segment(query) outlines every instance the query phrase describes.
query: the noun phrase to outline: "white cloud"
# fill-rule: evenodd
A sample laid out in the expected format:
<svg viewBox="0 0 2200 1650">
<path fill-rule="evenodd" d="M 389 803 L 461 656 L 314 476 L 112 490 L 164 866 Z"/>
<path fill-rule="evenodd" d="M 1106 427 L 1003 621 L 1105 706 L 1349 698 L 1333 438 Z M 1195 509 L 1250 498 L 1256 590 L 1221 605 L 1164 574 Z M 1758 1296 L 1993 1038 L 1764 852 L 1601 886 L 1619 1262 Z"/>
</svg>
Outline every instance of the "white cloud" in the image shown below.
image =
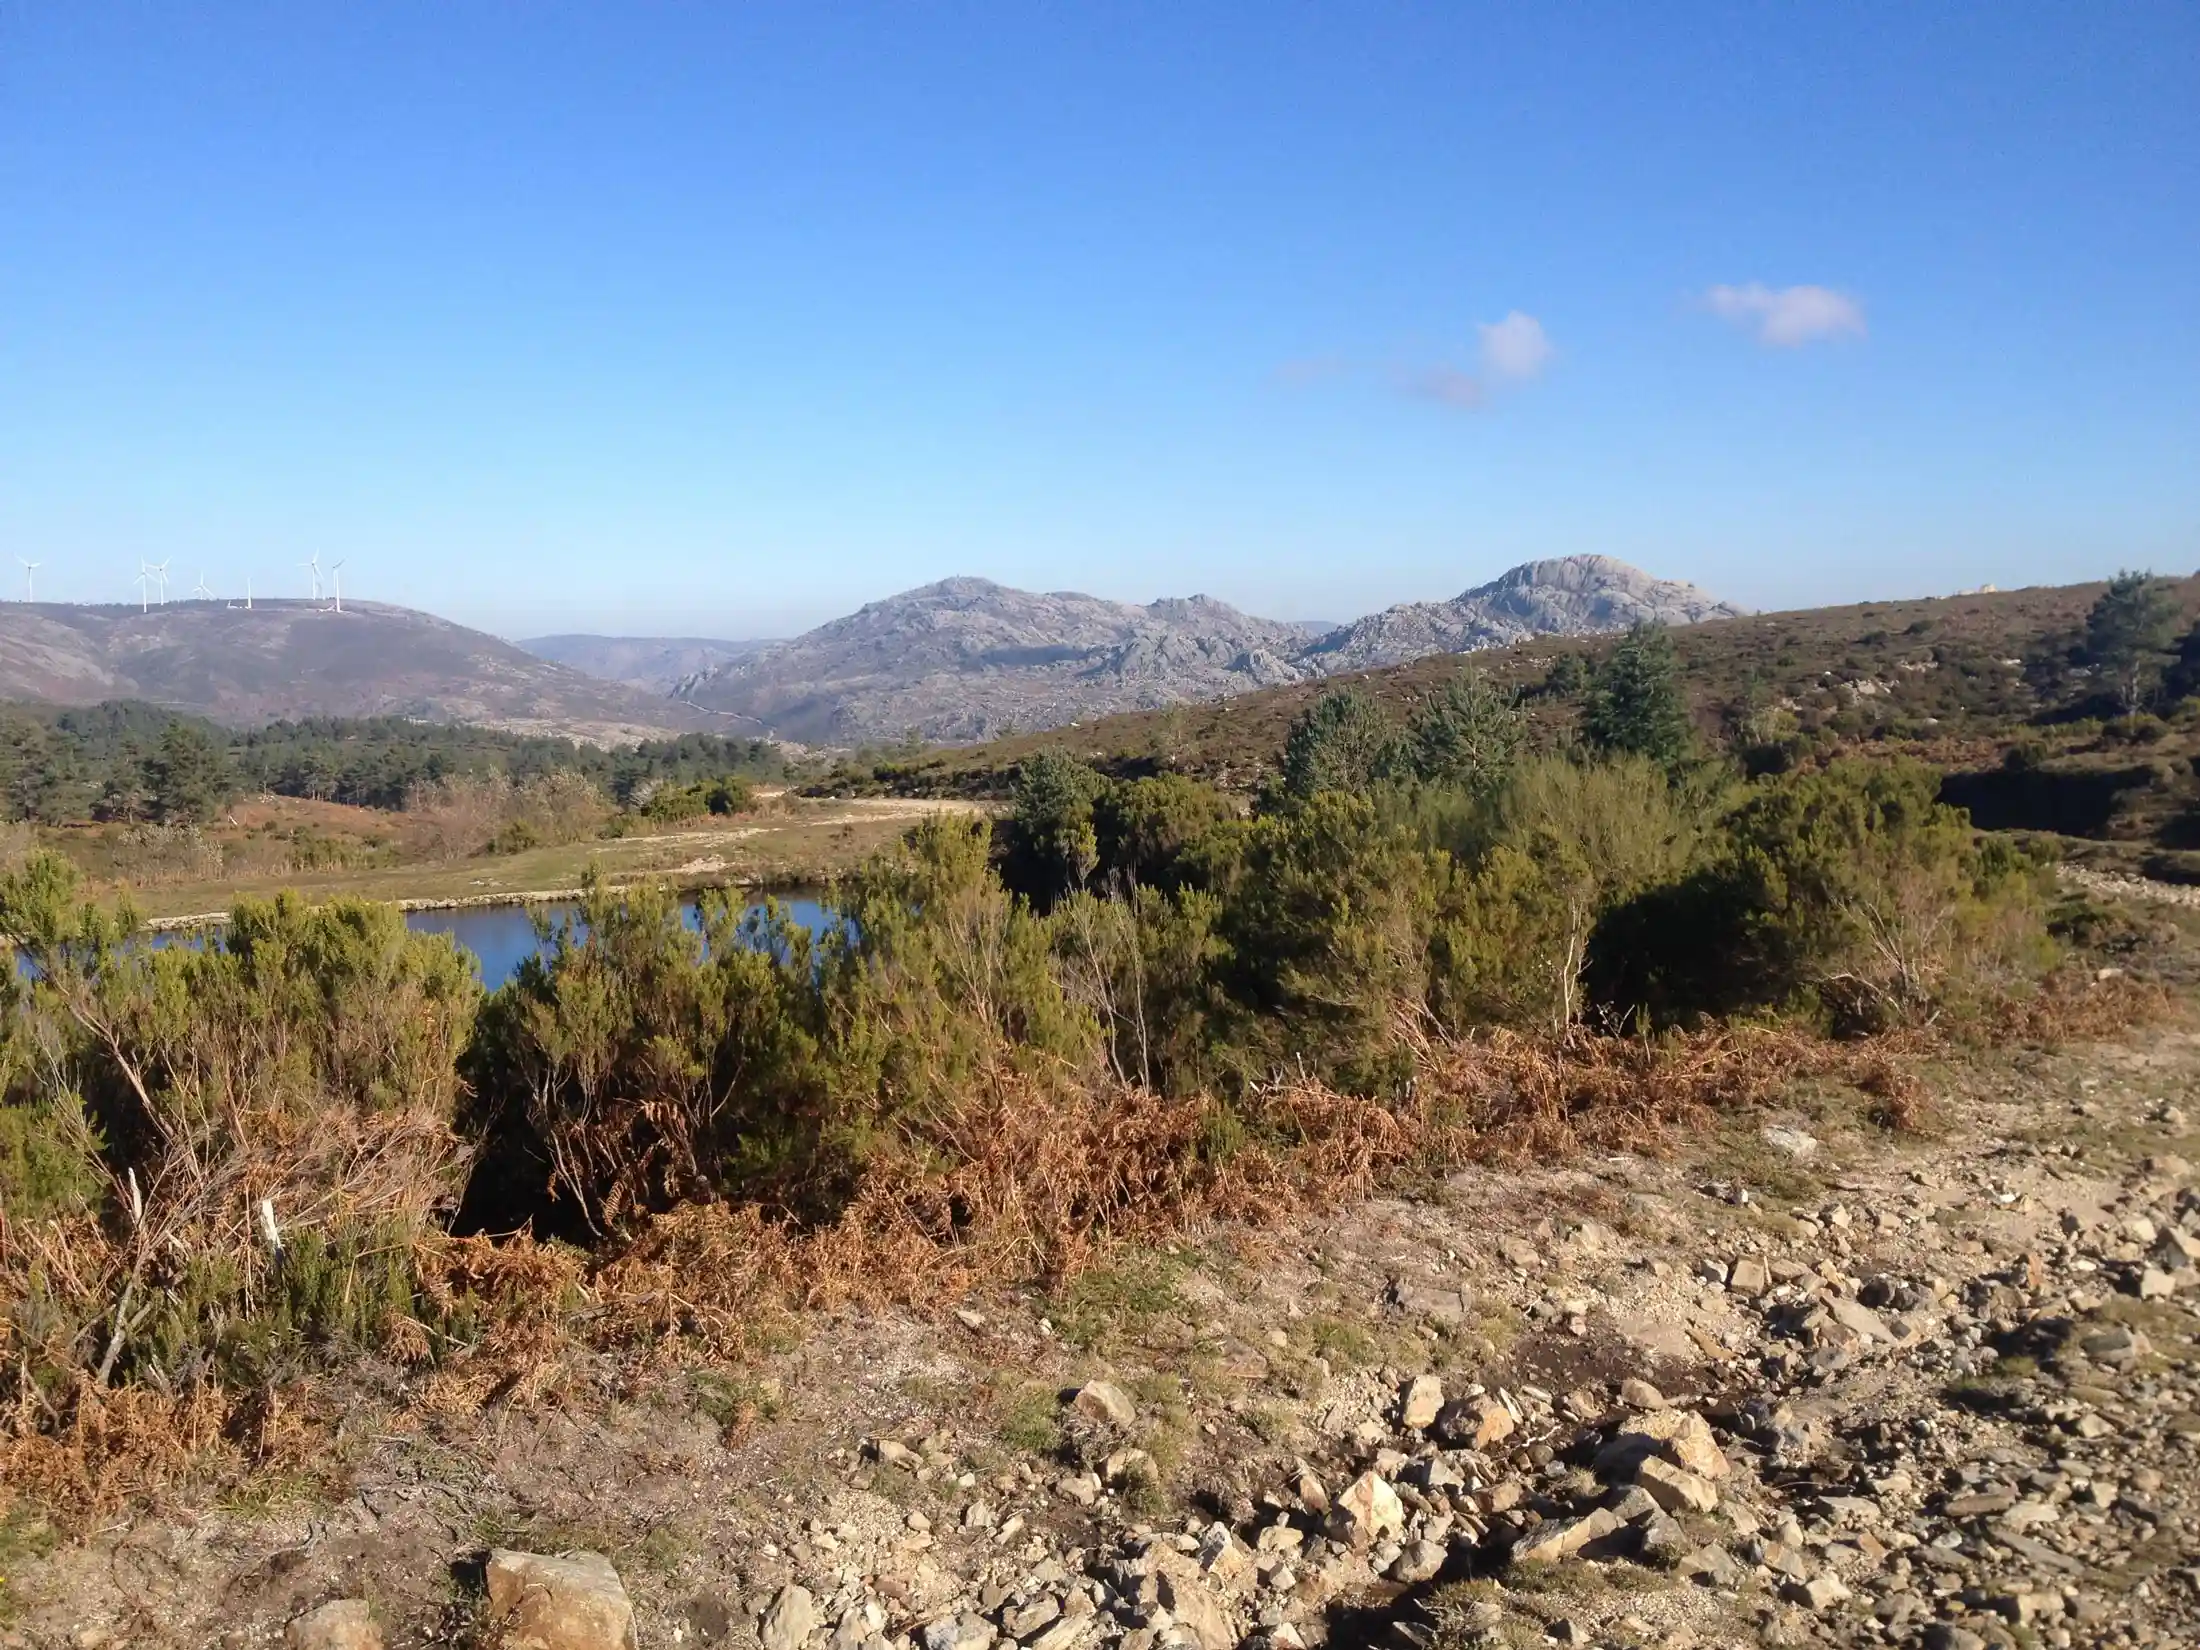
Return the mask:
<svg viewBox="0 0 2200 1650">
<path fill-rule="evenodd" d="M 1502 380 L 1523 381 L 1537 377 L 1555 353 L 1542 324 L 1534 317 L 1515 309 L 1498 322 L 1478 324 L 1483 369 L 1489 376 Z"/>
<path fill-rule="evenodd" d="M 1861 336 L 1867 331 L 1862 304 L 1846 294 L 1822 286 L 1798 285 L 1774 290 L 1756 282 L 1741 286 L 1713 286 L 1705 296 L 1706 305 L 1716 314 L 1754 332 L 1760 342 L 1777 347 L 1794 347 L 1819 339 L 1848 335 Z"/>
</svg>

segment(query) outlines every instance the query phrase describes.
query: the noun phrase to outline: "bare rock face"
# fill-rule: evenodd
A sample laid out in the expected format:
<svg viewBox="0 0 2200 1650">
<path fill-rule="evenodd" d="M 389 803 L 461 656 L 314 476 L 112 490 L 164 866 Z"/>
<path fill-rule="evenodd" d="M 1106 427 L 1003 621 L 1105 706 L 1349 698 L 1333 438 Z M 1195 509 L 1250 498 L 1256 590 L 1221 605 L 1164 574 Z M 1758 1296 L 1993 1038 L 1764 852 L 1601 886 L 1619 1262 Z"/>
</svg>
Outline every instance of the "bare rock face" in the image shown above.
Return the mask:
<svg viewBox="0 0 2200 1650">
<path fill-rule="evenodd" d="M 1314 636 L 1303 626 L 1254 617 L 1203 595 L 1135 606 L 1080 594 L 1027 592 L 972 578 L 948 579 L 874 603 L 793 639 L 710 664 L 674 684 L 674 696 L 789 740 L 839 745 L 916 734 L 927 740 L 966 743 L 1117 712 L 1156 709 L 1446 653 L 1500 646 L 1536 635 L 1610 633 L 1642 620 L 1678 624 L 1740 613 L 1688 584 L 1658 579 L 1608 557 L 1584 555 L 1526 564 L 1447 602 L 1407 604 Z"/>
<path fill-rule="evenodd" d="M 607 1558 L 588 1552 L 551 1556 L 501 1549 L 490 1552 L 485 1573 L 491 1615 L 499 1625 L 503 1650 L 632 1650 L 633 1612 L 622 1582 Z"/>
<path fill-rule="evenodd" d="M 1089 716 L 1219 697 L 1310 675 L 1294 658 L 1308 639 L 1298 626 L 1252 617 L 1204 596 L 1138 606 L 1075 593 L 1031 593 L 972 578 L 954 578 L 889 597 L 783 643 L 699 671 L 676 685 L 675 694 L 695 705 L 745 718 L 784 738 L 834 745 L 900 736 L 910 729 L 929 740 L 974 742 L 1009 730 L 1053 727 Z"/>
<path fill-rule="evenodd" d="M 1402 604 L 1363 618 L 1316 641 L 1305 660 L 1326 674 L 1402 663 L 1431 654 L 1461 652 L 1506 645 L 1538 635 L 1609 633 L 1643 622 L 1673 625 L 1739 616 L 1743 611 L 1689 584 L 1656 578 L 1613 557 L 1577 555 L 1523 564 L 1446 602 Z"/>
<path fill-rule="evenodd" d="M 284 1634 L 285 1650 L 384 1650 L 384 1635 L 373 1619 L 370 1605 L 363 1599 L 333 1600 L 291 1621 Z"/>
</svg>

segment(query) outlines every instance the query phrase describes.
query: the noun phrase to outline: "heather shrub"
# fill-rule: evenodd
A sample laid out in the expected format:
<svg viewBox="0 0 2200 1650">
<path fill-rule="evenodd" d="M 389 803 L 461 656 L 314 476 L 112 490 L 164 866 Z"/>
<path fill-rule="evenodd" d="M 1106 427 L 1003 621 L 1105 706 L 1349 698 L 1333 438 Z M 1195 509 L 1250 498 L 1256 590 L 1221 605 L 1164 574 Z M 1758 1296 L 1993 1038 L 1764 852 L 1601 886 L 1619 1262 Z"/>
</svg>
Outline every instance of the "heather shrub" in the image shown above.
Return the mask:
<svg viewBox="0 0 2200 1650">
<path fill-rule="evenodd" d="M 1644 757 L 1623 755 L 1586 762 L 1550 756 L 1525 763 L 1482 816 L 1476 833 L 1487 845 L 1458 862 L 1433 939 L 1430 1006 L 1454 1031 L 1494 1023 L 1565 1033 L 1582 1017 L 1592 936 L 1613 908 L 1680 877 L 1700 852 L 1706 836 L 1708 801 Z"/>
<path fill-rule="evenodd" d="M 468 1152 L 454 1129 L 457 1056 L 470 1034 L 480 991 L 470 965 L 447 940 L 409 934 L 397 909 L 348 900 L 311 908 L 292 898 L 239 902 L 227 932 L 202 944 L 147 947 L 129 917 L 82 900 L 67 862 L 42 855 L 0 878 L 0 926 L 31 969 L 8 984 L 0 1158 L 7 1204 L 4 1270 L 14 1358 L 0 1380 L 59 1416 L 80 1381 L 141 1378 L 168 1392 L 277 1378 L 324 1343 L 386 1345 L 426 1355 L 411 1263 L 414 1242 L 436 1230 L 461 1189 Z"/>
<path fill-rule="evenodd" d="M 1229 1002 L 1226 1058 L 1248 1075 L 1293 1068 L 1319 1073 L 1353 1092 L 1382 1092 L 1402 1084 L 1407 1073 L 1397 1026 L 1417 1016 L 1425 995 L 1429 929 L 1445 876 L 1445 859 L 1387 820 L 1366 796 L 1323 790 L 1288 810 L 1257 820 L 1246 833 L 1239 872 L 1217 915 L 1217 982 Z"/>
<path fill-rule="evenodd" d="M 598 1233 L 690 1198 L 745 1194 L 795 1196 L 813 1171 L 823 1093 L 817 1004 L 807 933 L 768 912 L 753 918 L 721 891 L 703 895 L 697 928 L 684 922 L 678 897 L 662 888 L 614 893 L 592 883 L 574 917 L 551 930 L 547 954 L 529 959 L 488 1004 L 466 1065 L 476 1103 L 468 1124 L 486 1146 L 470 1195 L 469 1224 L 504 1228 L 535 1217 L 548 1232 Z"/>
<path fill-rule="evenodd" d="M 2036 976 L 2052 964 L 2038 867 L 2001 843 L 1981 846 L 1962 811 L 1938 801 L 1939 775 L 1921 763 L 1848 760 L 1815 772 L 1784 775 L 1754 784 L 1725 826 L 1715 852 L 1689 877 L 1650 891 L 1614 915 L 1598 938 L 1600 995 L 1616 1006 L 1664 1019 L 1785 1009 L 1799 1010 L 1840 1031 L 1864 1031 L 1916 1024 Z"/>
</svg>

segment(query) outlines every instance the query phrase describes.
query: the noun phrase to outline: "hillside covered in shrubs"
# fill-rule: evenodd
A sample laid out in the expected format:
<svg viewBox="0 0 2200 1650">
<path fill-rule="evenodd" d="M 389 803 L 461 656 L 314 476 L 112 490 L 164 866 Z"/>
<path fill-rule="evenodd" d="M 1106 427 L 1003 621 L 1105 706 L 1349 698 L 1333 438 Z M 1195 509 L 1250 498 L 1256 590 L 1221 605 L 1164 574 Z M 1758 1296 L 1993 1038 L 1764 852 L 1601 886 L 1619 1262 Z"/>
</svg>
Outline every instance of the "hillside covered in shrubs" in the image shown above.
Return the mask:
<svg viewBox="0 0 2200 1650">
<path fill-rule="evenodd" d="M 1845 761 L 1751 777 L 1701 748 L 1679 704 L 1668 639 L 1641 631 L 1596 676 L 1583 738 L 1566 752 L 1533 751 L 1513 696 L 1466 676 L 1401 722 L 1348 691 L 1307 710 L 1253 805 L 1182 774 L 1115 779 L 1056 755 L 1025 763 L 1006 819 L 934 818 L 832 890 L 823 936 L 707 895 L 698 932 L 669 893 L 595 891 L 541 959 L 486 997 L 460 954 L 371 903 L 246 902 L 206 945 L 151 948 L 48 855 L 0 877 L 0 928 L 19 948 L 0 1036 L 0 1402 L 9 1479 L 95 1504 L 195 1460 L 260 1460 L 314 1411 L 316 1384 L 371 1351 L 417 1402 L 466 1405 L 544 1390 L 571 1344 L 736 1349 L 795 1306 L 855 1298 L 939 1303 L 977 1279 L 1061 1277 L 1117 1241 L 1159 1239 L 1220 1216 L 1250 1222 L 1414 1168 L 1483 1155 L 1645 1139 L 1710 1105 L 1744 1104 L 1800 1070 L 1864 1071 L 1899 1122 L 1904 1084 L 1885 1042 L 2037 1023 L 2109 1002 L 2109 988 L 2057 984 L 2043 868 L 1973 833 L 1923 766 Z"/>
</svg>

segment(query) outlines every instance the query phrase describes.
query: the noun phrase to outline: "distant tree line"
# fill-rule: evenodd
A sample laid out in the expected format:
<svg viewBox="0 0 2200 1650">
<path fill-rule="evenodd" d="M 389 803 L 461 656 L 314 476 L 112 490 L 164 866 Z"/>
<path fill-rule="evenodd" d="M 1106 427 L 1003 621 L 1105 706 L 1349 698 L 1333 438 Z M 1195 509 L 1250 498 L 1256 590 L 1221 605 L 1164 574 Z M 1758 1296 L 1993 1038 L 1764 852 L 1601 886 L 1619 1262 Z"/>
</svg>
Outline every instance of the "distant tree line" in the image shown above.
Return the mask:
<svg viewBox="0 0 2200 1650">
<path fill-rule="evenodd" d="M 241 794 L 272 794 L 395 810 L 418 791 L 452 779 L 502 778 L 520 786 L 552 775 L 579 775 L 623 806 L 641 808 L 659 793 L 779 777 L 786 765 L 770 742 L 694 733 L 613 750 L 563 739 L 395 718 L 315 718 L 240 731 L 135 700 L 78 708 L 21 705 L 0 707 L 0 810 L 8 819 L 53 824 L 90 820 L 189 822 L 210 819 Z"/>
</svg>

